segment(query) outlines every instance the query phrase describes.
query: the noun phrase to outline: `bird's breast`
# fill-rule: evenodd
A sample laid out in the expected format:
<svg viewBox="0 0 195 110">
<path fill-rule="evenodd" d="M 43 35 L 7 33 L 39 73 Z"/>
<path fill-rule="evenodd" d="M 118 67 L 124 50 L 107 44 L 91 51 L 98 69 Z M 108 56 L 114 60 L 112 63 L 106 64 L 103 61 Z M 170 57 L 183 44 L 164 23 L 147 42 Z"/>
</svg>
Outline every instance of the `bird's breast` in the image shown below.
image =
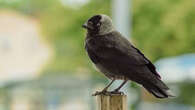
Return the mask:
<svg viewBox="0 0 195 110">
<path fill-rule="evenodd" d="M 94 50 L 95 49 L 99 48 L 102 44 L 100 40 L 99 39 L 91 38 L 87 38 L 85 41 L 85 42 L 88 47 L 89 48 Z"/>
</svg>

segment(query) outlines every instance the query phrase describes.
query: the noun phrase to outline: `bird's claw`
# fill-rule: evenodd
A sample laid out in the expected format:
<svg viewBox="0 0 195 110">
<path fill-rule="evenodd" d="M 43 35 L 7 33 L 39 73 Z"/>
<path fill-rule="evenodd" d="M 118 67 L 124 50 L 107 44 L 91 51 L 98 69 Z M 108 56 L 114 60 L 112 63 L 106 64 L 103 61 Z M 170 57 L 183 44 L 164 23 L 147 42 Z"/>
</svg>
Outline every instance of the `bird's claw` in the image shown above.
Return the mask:
<svg viewBox="0 0 195 110">
<path fill-rule="evenodd" d="M 92 96 L 101 95 L 112 95 L 113 94 L 124 95 L 124 93 L 119 91 L 110 91 L 112 92 L 106 91 L 99 91 L 101 92 L 97 91 L 93 94 L 92 95 Z"/>
<path fill-rule="evenodd" d="M 92 96 L 101 95 L 106 95 L 110 93 L 107 91 L 97 91 L 93 94 L 92 95 Z"/>
<path fill-rule="evenodd" d="M 124 93 L 119 91 L 112 91 L 109 93 L 114 94 L 124 95 Z"/>
</svg>

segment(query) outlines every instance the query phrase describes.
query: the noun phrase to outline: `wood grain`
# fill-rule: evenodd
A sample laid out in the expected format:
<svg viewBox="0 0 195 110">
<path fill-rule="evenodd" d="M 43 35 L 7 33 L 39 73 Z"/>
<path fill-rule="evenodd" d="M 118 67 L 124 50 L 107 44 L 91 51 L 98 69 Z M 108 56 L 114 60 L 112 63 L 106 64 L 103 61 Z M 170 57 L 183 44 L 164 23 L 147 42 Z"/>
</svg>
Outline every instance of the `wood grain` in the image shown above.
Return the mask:
<svg viewBox="0 0 195 110">
<path fill-rule="evenodd" d="M 98 110 L 127 110 L 127 97 L 126 95 L 112 94 L 110 95 L 97 95 Z"/>
</svg>

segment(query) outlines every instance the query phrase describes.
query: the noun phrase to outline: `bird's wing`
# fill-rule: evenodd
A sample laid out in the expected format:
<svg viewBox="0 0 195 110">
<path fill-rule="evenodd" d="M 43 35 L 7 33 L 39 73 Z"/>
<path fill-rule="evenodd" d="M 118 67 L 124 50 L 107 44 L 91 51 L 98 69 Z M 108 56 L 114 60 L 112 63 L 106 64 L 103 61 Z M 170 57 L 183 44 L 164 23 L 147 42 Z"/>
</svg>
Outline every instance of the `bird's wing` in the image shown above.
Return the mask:
<svg viewBox="0 0 195 110">
<path fill-rule="evenodd" d="M 132 45 L 131 47 L 135 49 L 139 54 L 140 55 L 146 60 L 147 60 L 146 66 L 150 69 L 149 70 L 157 76 L 159 77 L 157 78 L 161 78 L 161 77 L 156 70 L 156 68 L 149 59 L 147 59 L 143 53 L 138 49 L 136 48 Z"/>
</svg>

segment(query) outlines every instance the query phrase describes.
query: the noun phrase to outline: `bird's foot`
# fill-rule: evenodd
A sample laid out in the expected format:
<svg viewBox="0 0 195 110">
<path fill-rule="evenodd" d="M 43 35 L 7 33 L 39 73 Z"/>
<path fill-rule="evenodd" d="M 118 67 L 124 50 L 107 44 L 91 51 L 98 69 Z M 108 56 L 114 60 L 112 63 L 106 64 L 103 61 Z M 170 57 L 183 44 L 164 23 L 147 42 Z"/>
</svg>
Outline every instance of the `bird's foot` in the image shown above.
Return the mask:
<svg viewBox="0 0 195 110">
<path fill-rule="evenodd" d="M 124 95 L 124 93 L 119 91 L 114 91 L 116 90 L 109 92 L 111 91 L 97 91 L 93 94 L 92 95 L 92 96 L 101 95 L 108 95 L 109 96 L 113 94 Z"/>
<path fill-rule="evenodd" d="M 119 91 L 114 90 L 114 91 L 109 92 L 112 94 L 124 95 L 124 93 Z"/>
<path fill-rule="evenodd" d="M 107 95 L 111 92 L 105 91 L 97 91 L 93 94 L 92 95 L 92 96 L 101 95 Z"/>
</svg>

